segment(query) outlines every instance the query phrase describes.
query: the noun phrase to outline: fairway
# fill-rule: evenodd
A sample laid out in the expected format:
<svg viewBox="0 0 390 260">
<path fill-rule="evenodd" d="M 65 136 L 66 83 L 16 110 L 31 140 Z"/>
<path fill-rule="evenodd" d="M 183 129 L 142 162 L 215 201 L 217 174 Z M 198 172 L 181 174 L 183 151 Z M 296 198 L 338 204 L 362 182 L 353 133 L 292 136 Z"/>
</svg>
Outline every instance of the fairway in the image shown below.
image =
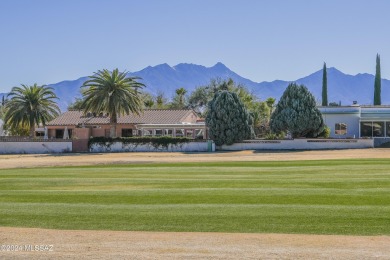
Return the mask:
<svg viewBox="0 0 390 260">
<path fill-rule="evenodd" d="M 4 169 L 0 171 L 0 226 L 21 227 L 34 227 L 56 229 L 158 231 L 236 232 L 249 233 L 345 234 L 350 235 L 390 235 L 390 159 L 363 159 L 361 160 L 337 160 L 270 162 L 220 162 L 144 164 L 39 168 L 23 169 Z"/>
</svg>

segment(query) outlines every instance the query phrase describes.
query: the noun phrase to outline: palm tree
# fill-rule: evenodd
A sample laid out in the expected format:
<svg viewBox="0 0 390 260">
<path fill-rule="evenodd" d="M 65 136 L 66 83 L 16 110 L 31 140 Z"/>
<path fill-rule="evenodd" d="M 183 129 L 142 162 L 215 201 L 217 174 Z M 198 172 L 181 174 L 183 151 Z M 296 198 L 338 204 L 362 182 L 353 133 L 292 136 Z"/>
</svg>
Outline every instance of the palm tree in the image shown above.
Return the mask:
<svg viewBox="0 0 390 260">
<path fill-rule="evenodd" d="M 267 106 L 270 108 L 270 112 L 272 115 L 274 106 L 276 99 L 271 97 L 270 97 L 268 98 L 267 98 L 265 102 L 266 102 Z"/>
<path fill-rule="evenodd" d="M 151 99 L 144 101 L 144 104 L 146 108 L 151 109 L 154 105 L 154 101 Z"/>
<path fill-rule="evenodd" d="M 159 92 L 156 97 L 156 102 L 158 110 L 159 109 L 163 109 L 165 105 L 166 101 L 166 100 L 163 93 L 161 92 Z"/>
<path fill-rule="evenodd" d="M 178 104 L 181 109 L 184 108 L 184 97 L 187 92 L 187 90 L 183 88 L 178 88 L 180 89 L 176 89 L 176 91 L 175 91 L 178 97 L 178 103 L 180 104 Z"/>
<path fill-rule="evenodd" d="M 29 133 L 30 137 L 34 137 L 35 133 L 35 127 L 41 123 L 44 125 L 53 118 L 59 115 L 60 109 L 54 100 L 58 99 L 54 92 L 53 88 L 45 86 L 39 86 L 36 84 L 29 86 L 21 84 L 21 87 L 13 87 L 11 91 L 8 95 L 10 98 L 6 104 L 5 123 L 7 126 L 15 129 L 21 126 L 29 128 Z"/>
<path fill-rule="evenodd" d="M 119 116 L 126 114 L 134 113 L 140 115 L 142 109 L 143 103 L 138 90 L 146 85 L 143 84 L 136 81 L 140 79 L 139 77 L 127 77 L 127 72 L 119 72 L 118 68 L 112 71 L 106 69 L 100 70 L 92 76 L 88 77 L 91 78 L 85 82 L 82 87 L 88 87 L 83 93 L 84 99 L 82 106 L 84 110 L 84 113 L 92 112 L 97 113 L 108 113 L 110 117 L 110 137 L 116 137 L 116 130 L 117 120 Z"/>
</svg>

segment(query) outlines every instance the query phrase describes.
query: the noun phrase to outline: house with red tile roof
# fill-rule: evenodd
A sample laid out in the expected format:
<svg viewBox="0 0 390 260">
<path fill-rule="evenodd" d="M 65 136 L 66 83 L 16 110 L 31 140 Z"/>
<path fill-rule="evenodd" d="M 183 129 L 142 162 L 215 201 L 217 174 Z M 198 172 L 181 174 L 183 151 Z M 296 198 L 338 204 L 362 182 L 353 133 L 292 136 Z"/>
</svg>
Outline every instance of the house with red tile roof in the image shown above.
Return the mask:
<svg viewBox="0 0 390 260">
<path fill-rule="evenodd" d="M 192 110 L 180 109 L 148 109 L 143 111 L 140 115 L 132 114 L 126 115 L 119 117 L 116 132 L 116 137 L 149 136 L 161 136 L 184 137 L 196 139 L 206 139 L 206 127 L 204 121 Z M 50 139 L 56 138 L 88 139 L 91 137 L 109 137 L 110 129 L 110 120 L 109 115 L 101 113 L 102 114 L 88 113 L 85 114 L 81 111 L 72 110 L 64 113 L 46 124 L 47 137 Z"/>
</svg>

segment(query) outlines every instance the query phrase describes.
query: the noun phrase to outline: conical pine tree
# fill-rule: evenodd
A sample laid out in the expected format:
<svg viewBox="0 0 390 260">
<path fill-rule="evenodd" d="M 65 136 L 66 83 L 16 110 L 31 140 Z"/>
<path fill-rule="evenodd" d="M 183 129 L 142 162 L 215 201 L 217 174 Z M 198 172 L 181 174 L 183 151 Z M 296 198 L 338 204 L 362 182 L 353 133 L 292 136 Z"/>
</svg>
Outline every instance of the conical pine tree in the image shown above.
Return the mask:
<svg viewBox="0 0 390 260">
<path fill-rule="evenodd" d="M 253 119 L 236 93 L 225 90 L 216 93 L 208 105 L 208 113 L 206 119 L 206 124 L 209 129 L 209 138 L 215 141 L 216 145 L 221 145 L 225 144 L 230 145 L 236 142 L 239 142 L 245 139 L 249 139 L 254 138 L 253 123 Z"/>
<path fill-rule="evenodd" d="M 314 97 L 304 85 L 298 85 L 295 83 L 290 83 L 280 99 L 271 117 L 270 124 L 271 131 L 275 133 L 286 132 L 290 132 L 294 138 L 303 137 L 316 137 L 324 131 L 324 121 L 321 113 L 316 106 L 316 102 Z"/>
</svg>

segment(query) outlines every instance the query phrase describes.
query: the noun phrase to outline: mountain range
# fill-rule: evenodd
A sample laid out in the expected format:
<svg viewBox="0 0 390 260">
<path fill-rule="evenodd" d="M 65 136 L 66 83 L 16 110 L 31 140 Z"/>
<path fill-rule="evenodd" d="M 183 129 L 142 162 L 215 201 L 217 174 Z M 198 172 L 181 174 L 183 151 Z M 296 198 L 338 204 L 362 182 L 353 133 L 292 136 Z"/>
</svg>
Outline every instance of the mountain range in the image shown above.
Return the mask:
<svg viewBox="0 0 390 260">
<path fill-rule="evenodd" d="M 219 62 L 213 66 L 209 67 L 193 64 L 182 63 L 172 67 L 165 63 L 155 66 L 149 66 L 137 72 L 129 72 L 129 75 L 143 78 L 140 81 L 146 85 L 145 90 L 151 94 L 164 93 L 165 97 L 170 98 L 173 96 L 177 88 L 184 87 L 189 93 L 198 86 L 207 85 L 211 79 L 216 78 L 226 79 L 231 78 L 236 82 L 244 85 L 261 100 L 271 97 L 279 99 L 287 86 L 291 81 L 276 80 L 271 82 L 262 82 L 258 83 L 242 77 Z M 328 87 L 328 101 L 349 105 L 355 100 L 360 104 L 373 104 L 374 82 L 374 75 L 366 74 L 348 75 L 332 67 L 327 69 Z M 88 77 L 87 76 L 74 80 L 70 80 L 48 85 L 54 88 L 55 92 L 59 98 L 58 102 L 62 111 L 65 111 L 68 105 L 74 101 L 76 97 L 81 97 L 80 91 L 80 87 Z M 313 94 L 317 100 L 321 100 L 322 78 L 322 69 L 304 77 L 294 81 L 300 84 L 304 84 Z M 390 104 L 390 80 L 382 79 L 382 104 Z"/>
</svg>

